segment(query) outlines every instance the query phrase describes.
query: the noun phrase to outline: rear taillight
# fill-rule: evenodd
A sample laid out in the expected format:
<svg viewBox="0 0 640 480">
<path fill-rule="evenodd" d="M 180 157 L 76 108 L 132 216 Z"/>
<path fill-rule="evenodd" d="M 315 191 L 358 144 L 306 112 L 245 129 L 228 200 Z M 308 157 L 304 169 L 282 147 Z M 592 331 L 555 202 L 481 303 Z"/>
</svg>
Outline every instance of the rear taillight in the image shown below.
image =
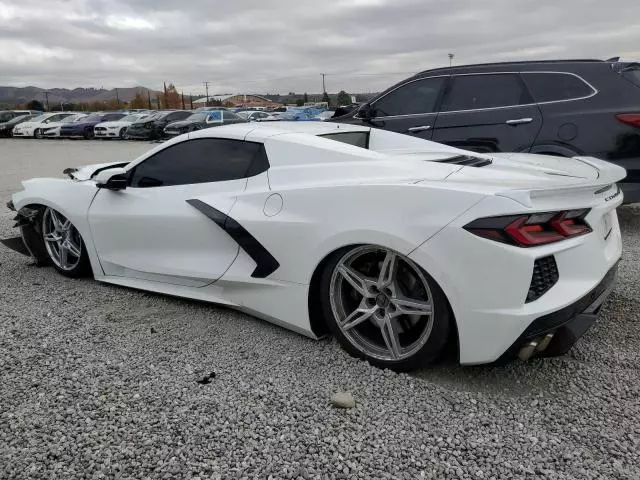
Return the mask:
<svg viewBox="0 0 640 480">
<path fill-rule="evenodd" d="M 631 126 L 640 128 L 640 113 L 627 113 L 623 114 L 617 114 L 616 117 L 617 120 L 623 123 Z"/>
<path fill-rule="evenodd" d="M 587 209 L 554 212 L 482 218 L 474 221 L 463 227 L 468 231 L 484 238 L 521 247 L 530 247 L 544 245 L 585 234 L 593 231 L 584 219 L 590 210 Z"/>
</svg>

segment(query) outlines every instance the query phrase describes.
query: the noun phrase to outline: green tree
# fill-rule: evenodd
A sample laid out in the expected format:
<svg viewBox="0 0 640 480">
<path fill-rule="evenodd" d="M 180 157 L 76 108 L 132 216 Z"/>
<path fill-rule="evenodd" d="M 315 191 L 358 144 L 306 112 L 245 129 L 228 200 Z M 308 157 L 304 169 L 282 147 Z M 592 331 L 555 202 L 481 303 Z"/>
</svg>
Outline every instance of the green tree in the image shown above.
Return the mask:
<svg viewBox="0 0 640 480">
<path fill-rule="evenodd" d="M 28 102 L 26 106 L 28 110 L 33 110 L 44 111 L 45 109 L 43 103 L 37 100 L 30 100 L 32 101 Z"/>
<path fill-rule="evenodd" d="M 350 105 L 351 103 L 351 99 L 350 95 L 343 90 L 342 90 L 338 93 L 337 100 L 337 106 L 343 106 Z"/>
<path fill-rule="evenodd" d="M 304 104 L 304 100 L 302 99 L 297 99 L 296 102 L 295 102 L 297 106 L 303 106 Z"/>
<path fill-rule="evenodd" d="M 323 94 L 322 98 L 322 102 L 326 102 L 330 107 L 330 98 L 327 92 L 325 91 Z"/>
<path fill-rule="evenodd" d="M 304 103 L 310 102 L 309 101 L 308 95 L 305 91 L 303 98 Z"/>
</svg>

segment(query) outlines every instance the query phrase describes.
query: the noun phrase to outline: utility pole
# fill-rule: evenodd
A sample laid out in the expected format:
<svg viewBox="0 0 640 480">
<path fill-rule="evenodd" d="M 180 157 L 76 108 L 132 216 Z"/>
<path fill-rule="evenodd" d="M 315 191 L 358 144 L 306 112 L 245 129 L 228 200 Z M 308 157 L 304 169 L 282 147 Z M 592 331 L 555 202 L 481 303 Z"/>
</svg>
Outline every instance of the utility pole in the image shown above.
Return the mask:
<svg viewBox="0 0 640 480">
<path fill-rule="evenodd" d="M 158 94 L 156 97 L 156 99 L 158 110 L 161 110 L 160 97 Z"/>
<path fill-rule="evenodd" d="M 120 103 L 119 96 L 118 88 L 115 88 L 115 90 L 117 103 L 118 107 Z"/>
<path fill-rule="evenodd" d="M 184 93 L 181 93 L 182 103 L 182 109 L 185 110 L 185 104 Z"/>
<path fill-rule="evenodd" d="M 189 94 L 190 102 L 190 107 L 192 111 L 193 109 L 193 95 L 191 94 Z"/>
<path fill-rule="evenodd" d="M 325 78 L 326 74 L 325 73 L 321 73 L 322 79 L 322 90 L 324 94 L 326 91 L 325 82 Z"/>
<path fill-rule="evenodd" d="M 148 106 L 151 111 L 152 108 L 152 104 L 150 94 L 150 92 L 147 88 L 148 98 Z"/>
<path fill-rule="evenodd" d="M 208 106 L 209 102 L 209 93 L 208 89 L 210 81 L 206 81 L 204 82 L 203 82 L 205 86 L 206 90 L 206 106 Z"/>
<path fill-rule="evenodd" d="M 449 53 L 448 55 L 449 61 L 449 65 L 451 69 L 452 66 L 452 62 L 454 58 L 455 55 L 453 53 Z"/>
<path fill-rule="evenodd" d="M 44 93 L 46 103 L 46 107 L 47 111 L 50 111 L 49 105 L 49 101 L 48 96 L 49 92 L 47 91 L 42 92 Z"/>
</svg>

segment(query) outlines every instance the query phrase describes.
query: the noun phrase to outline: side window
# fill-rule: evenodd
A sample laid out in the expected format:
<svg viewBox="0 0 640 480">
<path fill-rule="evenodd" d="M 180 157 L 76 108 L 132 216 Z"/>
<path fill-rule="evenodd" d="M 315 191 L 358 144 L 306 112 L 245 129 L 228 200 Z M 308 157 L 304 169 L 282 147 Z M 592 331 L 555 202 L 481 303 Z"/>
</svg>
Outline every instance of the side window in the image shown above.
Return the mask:
<svg viewBox="0 0 640 480">
<path fill-rule="evenodd" d="M 373 103 L 374 108 L 378 117 L 432 113 L 436 111 L 438 99 L 443 86 L 446 80 L 445 76 L 418 80 L 407 83 L 392 91 Z"/>
<path fill-rule="evenodd" d="M 241 179 L 261 173 L 270 167 L 262 144 L 237 140 L 205 138 L 185 141 L 171 146 L 162 150 L 135 167 L 130 177 L 130 186 L 135 187 L 156 187 L 192 184 Z"/>
<path fill-rule="evenodd" d="M 452 111 L 471 110 L 491 108 L 513 106 L 532 103 L 530 96 L 523 86 L 522 81 L 517 74 L 481 74 L 477 75 L 462 75 L 453 77 L 445 95 L 441 112 Z"/>
<path fill-rule="evenodd" d="M 573 75 L 560 73 L 531 72 L 522 74 L 522 75 L 527 86 L 536 102 L 544 102 L 582 98 L 593 94 L 594 90 L 581 79 Z"/>
</svg>

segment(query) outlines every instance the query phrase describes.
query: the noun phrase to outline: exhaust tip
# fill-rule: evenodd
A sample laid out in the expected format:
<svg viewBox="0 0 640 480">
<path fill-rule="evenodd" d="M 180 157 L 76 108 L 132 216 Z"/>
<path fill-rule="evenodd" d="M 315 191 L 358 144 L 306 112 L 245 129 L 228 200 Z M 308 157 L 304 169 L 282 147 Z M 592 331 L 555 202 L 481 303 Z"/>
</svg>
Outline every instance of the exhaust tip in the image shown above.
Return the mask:
<svg viewBox="0 0 640 480">
<path fill-rule="evenodd" d="M 530 359 L 533 354 L 538 346 L 538 340 L 533 340 L 528 342 L 525 346 L 521 348 L 518 354 L 518 358 L 522 361 L 526 361 Z"/>
<path fill-rule="evenodd" d="M 528 342 L 519 350 L 518 354 L 518 358 L 523 361 L 527 361 L 536 353 L 544 351 L 549 345 L 553 338 L 554 334 L 553 332 L 540 337 L 538 337 Z"/>
</svg>

